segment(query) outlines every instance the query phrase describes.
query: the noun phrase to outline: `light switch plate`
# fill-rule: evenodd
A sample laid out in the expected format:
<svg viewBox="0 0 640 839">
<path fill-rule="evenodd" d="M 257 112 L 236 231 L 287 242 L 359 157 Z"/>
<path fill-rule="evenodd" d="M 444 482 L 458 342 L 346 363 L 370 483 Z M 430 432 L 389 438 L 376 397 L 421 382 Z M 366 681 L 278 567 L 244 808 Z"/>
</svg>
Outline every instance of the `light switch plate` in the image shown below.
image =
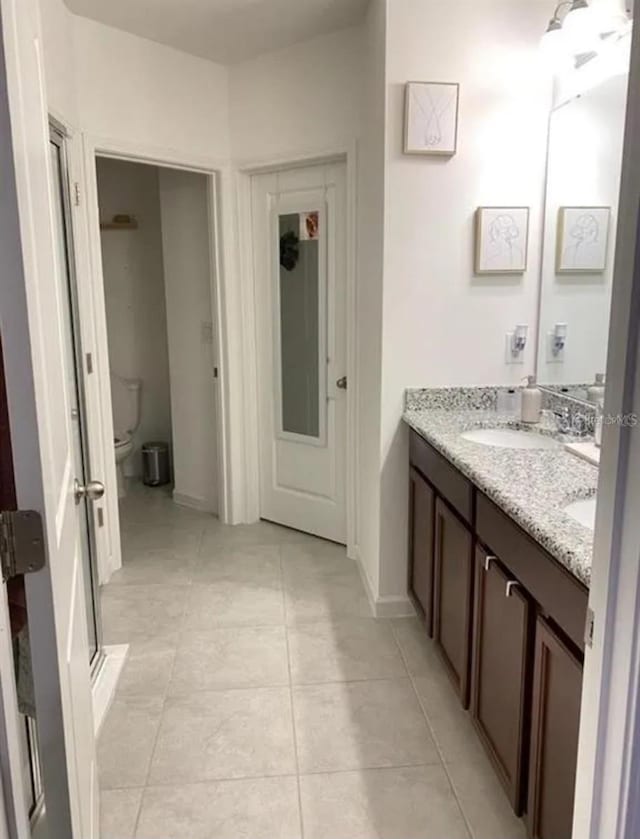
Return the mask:
<svg viewBox="0 0 640 839">
<path fill-rule="evenodd" d="M 555 335 L 552 331 L 547 333 L 546 352 L 546 359 L 547 363 L 564 363 L 565 357 L 566 347 L 561 350 L 557 353 L 554 353 L 553 348 L 555 339 Z"/>
<path fill-rule="evenodd" d="M 512 351 L 512 344 L 514 332 L 510 332 L 506 334 L 505 353 L 505 360 L 507 364 L 524 364 L 526 349 L 514 355 Z"/>
</svg>

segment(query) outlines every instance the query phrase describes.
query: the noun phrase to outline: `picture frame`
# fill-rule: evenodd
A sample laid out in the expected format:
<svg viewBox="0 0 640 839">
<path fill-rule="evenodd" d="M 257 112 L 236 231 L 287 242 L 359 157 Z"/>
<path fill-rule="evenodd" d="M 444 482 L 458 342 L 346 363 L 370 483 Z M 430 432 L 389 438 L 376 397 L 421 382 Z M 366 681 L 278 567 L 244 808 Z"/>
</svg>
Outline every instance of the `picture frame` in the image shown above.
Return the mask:
<svg viewBox="0 0 640 839">
<path fill-rule="evenodd" d="M 608 260 L 611 214 L 611 206 L 564 206 L 559 208 L 556 237 L 556 275 L 594 274 L 602 274 L 606 271 Z"/>
<path fill-rule="evenodd" d="M 456 83 L 408 81 L 405 86 L 404 154 L 411 155 L 442 156 L 450 157 L 456 154 L 457 148 L 460 85 Z"/>
<path fill-rule="evenodd" d="M 528 260 L 529 226 L 530 207 L 479 207 L 475 213 L 474 268 L 476 275 L 502 274 L 521 275 L 526 272 Z"/>
</svg>

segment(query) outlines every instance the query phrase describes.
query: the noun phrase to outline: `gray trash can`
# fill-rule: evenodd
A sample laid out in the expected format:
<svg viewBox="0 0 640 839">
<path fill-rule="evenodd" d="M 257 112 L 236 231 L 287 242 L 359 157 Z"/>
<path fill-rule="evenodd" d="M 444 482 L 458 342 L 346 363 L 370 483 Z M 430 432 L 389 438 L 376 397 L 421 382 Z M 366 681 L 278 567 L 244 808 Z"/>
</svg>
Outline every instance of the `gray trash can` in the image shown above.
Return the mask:
<svg viewBox="0 0 640 839">
<path fill-rule="evenodd" d="M 144 444 L 142 448 L 143 468 L 143 481 L 146 486 L 158 486 L 166 484 L 170 482 L 169 446 L 164 442 L 149 442 Z"/>
</svg>

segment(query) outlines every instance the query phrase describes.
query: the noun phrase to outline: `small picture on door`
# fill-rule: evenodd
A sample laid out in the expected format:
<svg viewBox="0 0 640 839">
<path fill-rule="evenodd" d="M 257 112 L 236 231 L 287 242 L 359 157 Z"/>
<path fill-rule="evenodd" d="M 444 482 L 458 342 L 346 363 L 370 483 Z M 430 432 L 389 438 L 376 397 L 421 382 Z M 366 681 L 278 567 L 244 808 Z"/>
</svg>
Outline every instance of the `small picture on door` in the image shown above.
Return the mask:
<svg viewBox="0 0 640 839">
<path fill-rule="evenodd" d="M 300 225 L 299 240 L 301 241 L 316 240 L 319 238 L 319 215 L 318 211 L 308 212 L 300 213 Z"/>
</svg>

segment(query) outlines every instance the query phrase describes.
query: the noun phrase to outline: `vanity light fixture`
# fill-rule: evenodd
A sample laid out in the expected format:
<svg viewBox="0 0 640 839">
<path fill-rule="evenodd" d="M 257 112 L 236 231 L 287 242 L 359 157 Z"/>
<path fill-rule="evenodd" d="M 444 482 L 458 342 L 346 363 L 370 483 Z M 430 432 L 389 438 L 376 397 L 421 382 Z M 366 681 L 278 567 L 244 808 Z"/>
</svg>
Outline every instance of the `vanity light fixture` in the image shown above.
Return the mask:
<svg viewBox="0 0 640 839">
<path fill-rule="evenodd" d="M 629 24 L 629 15 L 622 12 L 618 14 L 604 13 L 600 8 L 596 9 L 586 0 L 564 0 L 558 3 L 541 41 L 541 49 L 554 65 L 574 60 L 577 55 L 583 59 L 598 52 L 603 43 L 613 35 L 620 35 Z"/>
</svg>

